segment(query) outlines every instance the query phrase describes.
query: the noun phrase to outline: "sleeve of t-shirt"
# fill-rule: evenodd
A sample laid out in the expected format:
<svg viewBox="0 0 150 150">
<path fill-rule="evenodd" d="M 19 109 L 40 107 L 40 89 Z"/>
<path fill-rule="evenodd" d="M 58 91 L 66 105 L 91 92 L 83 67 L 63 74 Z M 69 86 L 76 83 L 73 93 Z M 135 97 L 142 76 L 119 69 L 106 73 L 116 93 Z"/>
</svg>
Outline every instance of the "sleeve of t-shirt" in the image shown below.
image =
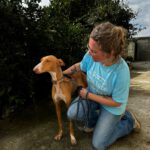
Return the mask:
<svg viewBox="0 0 150 150">
<path fill-rule="evenodd" d="M 128 100 L 129 93 L 130 81 L 130 74 L 128 69 L 123 69 L 119 72 L 118 72 L 114 86 L 114 88 L 112 92 L 112 99 L 117 102 L 122 103 L 126 103 Z"/>
<path fill-rule="evenodd" d="M 88 51 L 84 56 L 81 62 L 80 63 L 80 69 L 84 72 L 86 73 L 88 69 L 89 65 L 90 66 L 92 59 L 90 55 L 89 56 Z"/>
</svg>

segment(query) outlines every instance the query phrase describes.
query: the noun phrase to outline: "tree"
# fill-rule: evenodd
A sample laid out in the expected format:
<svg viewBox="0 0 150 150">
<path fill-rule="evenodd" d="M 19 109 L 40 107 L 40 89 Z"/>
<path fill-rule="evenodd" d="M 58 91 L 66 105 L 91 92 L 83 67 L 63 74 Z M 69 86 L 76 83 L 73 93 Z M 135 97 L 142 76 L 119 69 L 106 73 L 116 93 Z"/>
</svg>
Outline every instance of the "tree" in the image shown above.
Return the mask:
<svg viewBox="0 0 150 150">
<path fill-rule="evenodd" d="M 49 23 L 49 29 L 54 31 L 56 33 L 52 35 L 53 39 L 53 40 L 50 46 L 53 49 L 55 49 L 55 55 L 63 57 L 68 63 L 69 65 L 77 61 L 81 60 L 86 48 L 86 44 L 88 39 L 88 36 L 94 26 L 98 23 L 105 21 L 109 21 L 117 25 L 120 25 L 124 27 L 128 30 L 129 34 L 129 37 L 133 35 L 137 29 L 130 23 L 130 20 L 136 17 L 136 13 L 135 15 L 132 10 L 122 1 L 118 0 L 92 0 L 94 1 L 88 0 L 51 0 L 51 3 L 49 7 L 45 7 L 44 10 L 49 13 L 47 13 L 47 19 Z"/>
<path fill-rule="evenodd" d="M 1 97 L 0 101 L 1 115 L 8 115 L 10 111 L 14 111 L 18 107 L 26 102 L 29 102 L 32 98 L 33 94 L 32 79 L 32 66 L 34 60 L 32 56 L 35 51 L 37 43 L 41 42 L 37 41 L 38 34 L 41 34 L 37 27 L 37 20 L 39 19 L 42 12 L 36 0 L 30 1 L 28 9 L 22 5 L 22 0 L 2 0 L 0 3 L 0 33 L 1 31 L 0 40 L 0 73 L 1 71 L 0 78 L 0 97 Z"/>
<path fill-rule="evenodd" d="M 105 21 L 109 21 L 115 24 L 125 27 L 129 32 L 129 36 L 131 36 L 138 30 L 130 22 L 130 20 L 136 17 L 132 10 L 120 0 L 56 0 L 51 0 L 51 4 L 47 7 L 41 7 L 39 4 L 40 0 L 25 0 L 24 3 L 20 0 L 1 0 L 0 3 L 0 64 L 0 103 L 1 116 L 3 112 L 3 108 L 9 112 L 14 110 L 22 105 L 33 101 L 35 97 L 40 99 L 40 97 L 48 97 L 50 88 L 49 84 L 49 76 L 38 77 L 32 73 L 33 66 L 39 61 L 42 56 L 52 54 L 64 60 L 67 67 L 76 62 L 80 61 L 85 52 L 86 47 L 88 40 L 88 36 L 95 24 Z M 36 84 L 39 84 L 39 80 L 44 85 L 37 88 Z M 42 96 L 38 95 L 43 92 Z"/>
</svg>

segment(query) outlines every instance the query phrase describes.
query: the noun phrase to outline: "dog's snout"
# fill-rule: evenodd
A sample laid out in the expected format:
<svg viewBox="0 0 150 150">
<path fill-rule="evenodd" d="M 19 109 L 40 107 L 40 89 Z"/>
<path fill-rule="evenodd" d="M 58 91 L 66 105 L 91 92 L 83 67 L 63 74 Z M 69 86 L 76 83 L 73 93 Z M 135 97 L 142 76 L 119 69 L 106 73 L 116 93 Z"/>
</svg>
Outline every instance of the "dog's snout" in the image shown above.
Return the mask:
<svg viewBox="0 0 150 150">
<path fill-rule="evenodd" d="M 36 65 L 33 69 L 33 73 L 34 72 L 38 74 L 40 72 L 38 67 Z"/>
</svg>

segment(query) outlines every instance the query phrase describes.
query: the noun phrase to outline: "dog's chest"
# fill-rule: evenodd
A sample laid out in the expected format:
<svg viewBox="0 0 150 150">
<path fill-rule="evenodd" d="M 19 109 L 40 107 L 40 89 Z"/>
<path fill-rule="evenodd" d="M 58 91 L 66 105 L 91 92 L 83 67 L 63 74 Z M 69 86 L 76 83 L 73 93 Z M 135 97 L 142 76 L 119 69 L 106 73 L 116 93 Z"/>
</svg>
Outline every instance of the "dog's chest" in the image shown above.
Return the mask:
<svg viewBox="0 0 150 150">
<path fill-rule="evenodd" d="M 66 104 L 66 98 L 62 91 L 62 90 L 59 84 L 55 84 L 54 86 L 55 90 L 54 97 L 55 102 L 56 102 L 60 100 L 63 100 Z"/>
</svg>

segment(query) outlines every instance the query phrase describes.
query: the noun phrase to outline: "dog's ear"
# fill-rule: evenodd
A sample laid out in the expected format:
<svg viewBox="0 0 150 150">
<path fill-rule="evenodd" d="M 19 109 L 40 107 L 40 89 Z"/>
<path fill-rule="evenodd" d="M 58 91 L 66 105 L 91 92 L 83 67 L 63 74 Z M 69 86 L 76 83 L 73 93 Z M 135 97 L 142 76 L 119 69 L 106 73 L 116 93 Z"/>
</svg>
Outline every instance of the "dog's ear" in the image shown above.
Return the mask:
<svg viewBox="0 0 150 150">
<path fill-rule="evenodd" d="M 58 59 L 60 66 L 65 66 L 65 64 L 62 59 Z"/>
</svg>

